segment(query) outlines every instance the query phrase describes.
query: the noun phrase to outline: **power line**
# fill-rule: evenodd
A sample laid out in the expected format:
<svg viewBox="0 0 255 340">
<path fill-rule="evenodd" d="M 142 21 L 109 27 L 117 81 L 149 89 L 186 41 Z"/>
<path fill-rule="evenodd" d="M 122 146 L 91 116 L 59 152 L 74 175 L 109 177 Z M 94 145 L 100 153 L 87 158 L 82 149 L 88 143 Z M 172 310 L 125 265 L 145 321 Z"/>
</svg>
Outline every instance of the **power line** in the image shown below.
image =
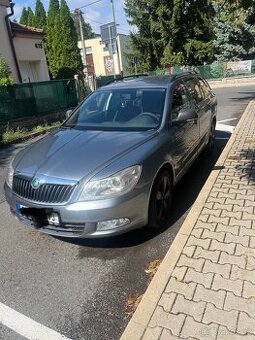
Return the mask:
<svg viewBox="0 0 255 340">
<path fill-rule="evenodd" d="M 103 1 L 105 0 L 97 0 L 95 1 L 90 3 L 86 5 L 82 6 L 78 8 L 75 8 L 78 9 L 80 9 L 91 6 L 92 5 Z M 72 11 L 76 10 L 75 9 L 73 10 Z"/>
</svg>

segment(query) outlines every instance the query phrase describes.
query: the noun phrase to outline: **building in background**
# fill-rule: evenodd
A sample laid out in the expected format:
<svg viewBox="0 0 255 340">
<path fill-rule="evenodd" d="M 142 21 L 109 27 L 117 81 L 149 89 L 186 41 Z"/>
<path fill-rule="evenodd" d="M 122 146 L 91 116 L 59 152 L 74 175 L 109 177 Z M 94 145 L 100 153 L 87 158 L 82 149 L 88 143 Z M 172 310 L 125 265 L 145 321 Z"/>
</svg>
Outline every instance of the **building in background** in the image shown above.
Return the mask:
<svg viewBox="0 0 255 340">
<path fill-rule="evenodd" d="M 13 34 L 13 38 L 14 46 L 18 62 L 22 80 L 22 82 L 32 82 L 45 81 L 50 80 L 49 75 L 45 54 L 42 41 L 44 36 L 42 29 L 33 28 L 24 26 L 16 23 L 11 22 L 11 27 Z"/>
<path fill-rule="evenodd" d="M 118 34 L 116 39 L 118 48 L 120 63 L 118 61 L 118 57 L 117 53 L 112 54 L 108 45 L 103 43 L 101 37 L 97 37 L 92 39 L 85 40 L 86 54 L 86 65 L 85 63 L 85 59 L 83 55 L 82 42 L 83 41 L 79 41 L 78 45 L 80 49 L 86 72 L 88 76 L 102 76 L 118 74 L 123 74 L 127 73 L 127 53 L 129 52 L 130 38 L 128 35 Z"/>
<path fill-rule="evenodd" d="M 0 0 L 0 54 L 4 57 L 12 72 L 12 77 L 16 83 L 21 82 L 33 82 L 50 80 L 45 54 L 42 42 L 44 36 L 42 30 L 26 26 L 11 22 L 9 18 L 13 15 L 13 10 L 14 4 L 8 0 Z"/>
</svg>

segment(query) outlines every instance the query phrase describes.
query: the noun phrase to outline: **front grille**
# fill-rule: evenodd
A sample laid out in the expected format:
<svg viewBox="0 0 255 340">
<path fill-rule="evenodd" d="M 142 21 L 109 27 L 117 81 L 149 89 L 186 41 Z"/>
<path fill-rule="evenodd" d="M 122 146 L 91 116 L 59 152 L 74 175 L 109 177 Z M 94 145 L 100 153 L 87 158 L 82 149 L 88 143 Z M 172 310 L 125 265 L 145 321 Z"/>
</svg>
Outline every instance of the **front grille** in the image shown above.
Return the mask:
<svg viewBox="0 0 255 340">
<path fill-rule="evenodd" d="M 31 180 L 16 176 L 15 175 L 13 182 L 13 191 L 18 195 L 23 198 L 36 202 L 53 204 L 57 204 L 64 203 L 68 201 L 75 187 L 71 185 L 53 184 L 43 184 L 37 189 L 32 188 L 31 184 Z"/>
</svg>

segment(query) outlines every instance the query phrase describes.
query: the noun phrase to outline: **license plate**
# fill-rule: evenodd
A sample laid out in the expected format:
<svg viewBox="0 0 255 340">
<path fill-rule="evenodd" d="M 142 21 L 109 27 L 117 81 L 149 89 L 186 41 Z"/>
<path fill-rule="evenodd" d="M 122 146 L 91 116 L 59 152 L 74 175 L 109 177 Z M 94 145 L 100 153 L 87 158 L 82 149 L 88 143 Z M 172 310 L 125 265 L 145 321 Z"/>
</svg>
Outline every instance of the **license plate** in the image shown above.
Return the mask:
<svg viewBox="0 0 255 340">
<path fill-rule="evenodd" d="M 27 207 L 23 205 L 17 203 L 16 206 L 16 211 L 20 214 L 22 214 L 21 210 L 24 208 L 26 209 Z"/>
</svg>

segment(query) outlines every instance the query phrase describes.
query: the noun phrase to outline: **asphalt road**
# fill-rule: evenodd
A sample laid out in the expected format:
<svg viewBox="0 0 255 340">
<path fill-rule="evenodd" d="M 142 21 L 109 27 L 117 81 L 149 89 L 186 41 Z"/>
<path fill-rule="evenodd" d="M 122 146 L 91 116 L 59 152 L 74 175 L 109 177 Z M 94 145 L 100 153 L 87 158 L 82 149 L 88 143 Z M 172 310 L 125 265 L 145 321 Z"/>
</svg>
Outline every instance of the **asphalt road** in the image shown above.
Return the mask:
<svg viewBox="0 0 255 340">
<path fill-rule="evenodd" d="M 179 230 L 191 206 L 195 200 L 208 176 L 211 172 L 230 135 L 231 126 L 236 125 L 249 100 L 255 97 L 255 89 L 251 86 L 215 89 L 218 99 L 218 119 L 223 126 L 217 133 L 217 139 L 215 148 L 210 157 L 201 156 L 176 188 L 172 210 L 173 212 L 167 228 L 158 232 L 152 232 L 145 229 L 139 230 L 123 236 L 111 239 L 74 241 L 59 239 L 28 230 L 13 218 L 4 199 L 2 188 L 7 165 L 12 155 L 25 145 L 23 144 L 0 150 L 0 295 L 0 302 L 34 320 L 74 340 L 82 339 L 87 340 L 111 340 L 119 338 L 129 320 L 124 310 L 125 302 L 130 294 L 142 294 L 146 289 L 148 282 L 148 276 L 145 271 L 151 261 L 163 258 Z M 9 340 L 19 340 L 25 338 L 3 326 L 0 321 L 0 339 Z"/>
</svg>

